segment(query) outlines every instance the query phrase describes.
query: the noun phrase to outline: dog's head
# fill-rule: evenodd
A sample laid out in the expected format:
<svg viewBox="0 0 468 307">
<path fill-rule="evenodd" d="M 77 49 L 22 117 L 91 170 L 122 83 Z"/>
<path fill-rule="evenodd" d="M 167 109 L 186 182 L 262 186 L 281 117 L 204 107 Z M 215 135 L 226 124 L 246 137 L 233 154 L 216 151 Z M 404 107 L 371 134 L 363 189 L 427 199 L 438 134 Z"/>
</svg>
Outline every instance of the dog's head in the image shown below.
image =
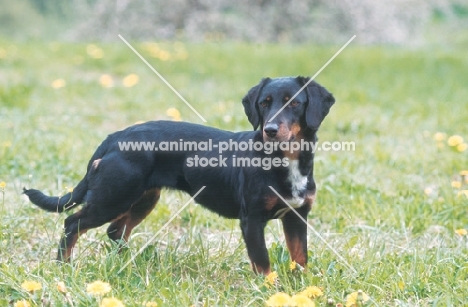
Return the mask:
<svg viewBox="0 0 468 307">
<path fill-rule="evenodd" d="M 317 83 L 312 81 L 308 84 L 309 77 L 288 77 L 272 79 L 268 78 L 262 79 L 259 84 L 253 87 L 242 100 L 247 117 L 256 131 L 259 126 L 263 131 L 263 139 L 266 141 L 289 141 L 295 139 L 298 133 L 305 129 L 309 129 L 313 132 L 317 131 L 321 123 L 329 111 L 335 100 L 331 93 Z M 300 93 L 289 102 L 292 97 L 296 95 L 300 91 Z M 307 86 L 301 91 L 301 88 L 307 84 Z"/>
</svg>

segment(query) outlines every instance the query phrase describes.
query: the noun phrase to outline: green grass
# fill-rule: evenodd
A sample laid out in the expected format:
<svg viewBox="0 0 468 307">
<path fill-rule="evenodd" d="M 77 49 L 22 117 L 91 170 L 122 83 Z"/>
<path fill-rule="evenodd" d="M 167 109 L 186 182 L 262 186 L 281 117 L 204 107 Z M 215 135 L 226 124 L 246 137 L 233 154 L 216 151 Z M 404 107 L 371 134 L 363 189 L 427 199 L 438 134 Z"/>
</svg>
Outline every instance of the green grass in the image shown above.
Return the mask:
<svg viewBox="0 0 468 307">
<path fill-rule="evenodd" d="M 438 132 L 468 138 L 466 73 L 468 69 L 468 59 L 464 50 L 408 50 L 391 47 L 348 47 L 318 76 L 317 81 L 333 92 L 337 100 L 320 131 L 320 140 L 355 141 L 355 152 L 318 152 L 316 159 L 316 177 L 319 189 L 317 201 L 308 219 L 327 241 L 358 273 L 353 272 L 326 246 L 310 232 L 309 267 L 303 275 L 289 271 L 289 259 L 280 225 L 275 221 L 270 222 L 266 231 L 273 267 L 279 274 L 279 285 L 270 289 L 263 287 L 264 279 L 251 272 L 237 221 L 223 219 L 193 204 L 176 219 L 123 272 L 117 272 L 190 197 L 182 193 L 165 191 L 155 211 L 134 232 L 127 250 L 120 255 L 107 239 L 104 228 L 91 231 L 80 239 L 72 265 L 58 265 L 53 260 L 65 215 L 48 214 L 34 207 L 20 194 L 23 186 L 38 188 L 52 194 L 62 194 L 82 178 L 88 159 L 107 134 L 142 120 L 167 119 L 166 109 L 176 107 L 185 121 L 201 123 L 200 119 L 158 79 L 156 75 L 123 43 L 95 44 L 102 49 L 103 58 L 90 58 L 85 44 L 31 42 L 18 44 L 2 39 L 0 46 L 0 181 L 6 182 L 3 202 L 0 197 L 0 306 L 7 306 L 20 299 L 29 299 L 34 306 L 67 306 L 64 296 L 55 289 L 58 281 L 66 283 L 73 306 L 98 306 L 96 300 L 86 293 L 86 284 L 96 280 L 108 281 L 113 289 L 111 294 L 130 306 L 141 306 L 143 301 L 156 301 L 161 306 L 263 306 L 265 300 L 278 291 L 293 294 L 311 285 L 321 286 L 326 294 L 315 302 L 324 307 L 328 298 L 343 304 L 347 294 L 360 289 L 369 294 L 376 306 L 465 306 L 468 295 L 467 237 L 455 234 L 455 229 L 468 228 L 467 197 L 457 195 L 460 190 L 468 190 L 468 182 L 457 188 L 451 187 L 451 181 L 461 181 L 460 171 L 468 169 L 468 151 L 460 152 L 443 141 L 436 142 L 432 136 Z M 174 57 L 166 61 L 153 57 L 150 45 L 135 43 L 137 49 L 208 120 L 208 125 L 235 131 L 251 130 L 240 102 L 245 93 L 264 76 L 312 75 L 338 50 L 340 46 L 314 46 L 250 45 L 234 43 L 176 44 L 167 42 L 158 45 Z M 32 295 L 22 290 L 20 284 L 27 279 L 42 283 L 43 289 Z M 133 87 L 122 87 L 122 79 L 130 73 L 138 74 L 139 82 Z M 104 74 L 112 75 L 115 87 L 103 88 L 98 79 Z M 66 86 L 55 90 L 50 84 L 57 79 L 65 79 Z"/>
</svg>

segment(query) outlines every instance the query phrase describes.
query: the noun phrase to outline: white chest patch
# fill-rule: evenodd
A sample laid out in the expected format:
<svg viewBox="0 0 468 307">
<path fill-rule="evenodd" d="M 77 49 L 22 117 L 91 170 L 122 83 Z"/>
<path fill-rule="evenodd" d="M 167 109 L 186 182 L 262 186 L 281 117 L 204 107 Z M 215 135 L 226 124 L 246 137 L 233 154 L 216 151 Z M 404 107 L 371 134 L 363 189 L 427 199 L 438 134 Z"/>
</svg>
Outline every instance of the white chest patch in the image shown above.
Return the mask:
<svg viewBox="0 0 468 307">
<path fill-rule="evenodd" d="M 292 185 L 292 198 L 286 199 L 291 206 L 295 208 L 299 208 L 304 203 L 305 197 L 305 191 L 307 183 L 307 176 L 302 175 L 299 170 L 299 161 L 295 160 L 289 160 L 289 169 L 288 180 Z M 302 191 L 302 197 L 300 195 Z"/>
</svg>

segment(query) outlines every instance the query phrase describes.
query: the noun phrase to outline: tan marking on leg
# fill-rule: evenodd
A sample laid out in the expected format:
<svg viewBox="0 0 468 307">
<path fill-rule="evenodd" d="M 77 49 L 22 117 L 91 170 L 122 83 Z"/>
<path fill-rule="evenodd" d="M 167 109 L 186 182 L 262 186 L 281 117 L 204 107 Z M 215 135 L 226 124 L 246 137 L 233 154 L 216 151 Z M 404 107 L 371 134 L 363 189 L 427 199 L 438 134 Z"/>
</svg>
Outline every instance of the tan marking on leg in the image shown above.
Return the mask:
<svg viewBox="0 0 468 307">
<path fill-rule="evenodd" d="M 286 235 L 286 241 L 288 249 L 290 253 L 291 259 L 303 267 L 307 266 L 306 265 L 307 255 L 304 254 L 303 250 L 303 245 L 301 241 L 297 237 L 293 237 L 293 238 Z"/>
<path fill-rule="evenodd" d="M 316 195 L 315 193 L 306 193 L 306 195 L 304 199 L 304 205 L 310 206 L 309 207 L 310 209 L 315 201 Z"/>
<path fill-rule="evenodd" d="M 270 274 L 271 272 L 271 271 L 270 267 L 264 268 L 257 265 L 253 263 L 251 263 L 252 270 L 257 274 L 261 274 L 266 276 Z"/>
<path fill-rule="evenodd" d="M 278 201 L 278 197 L 274 195 L 268 195 L 264 197 L 265 201 L 265 210 L 268 211 L 272 210 L 275 205 L 276 205 Z"/>
<path fill-rule="evenodd" d="M 127 242 L 133 229 L 145 219 L 155 207 L 160 195 L 160 189 L 153 189 L 145 192 L 140 200 L 131 207 L 131 209 L 124 214 L 120 216 L 111 223 L 107 231 L 109 238 L 115 241 L 122 239 Z"/>
</svg>

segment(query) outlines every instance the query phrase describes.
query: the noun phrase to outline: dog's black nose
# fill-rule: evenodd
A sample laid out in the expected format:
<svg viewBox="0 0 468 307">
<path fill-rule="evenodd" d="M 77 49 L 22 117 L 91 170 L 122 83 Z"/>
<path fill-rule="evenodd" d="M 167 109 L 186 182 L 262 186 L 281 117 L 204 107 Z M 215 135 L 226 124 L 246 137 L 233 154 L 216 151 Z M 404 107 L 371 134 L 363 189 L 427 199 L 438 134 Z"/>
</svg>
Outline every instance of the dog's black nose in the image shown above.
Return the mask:
<svg viewBox="0 0 468 307">
<path fill-rule="evenodd" d="M 277 124 L 273 123 L 267 123 L 263 129 L 267 136 L 272 138 L 276 136 L 279 128 Z"/>
</svg>

